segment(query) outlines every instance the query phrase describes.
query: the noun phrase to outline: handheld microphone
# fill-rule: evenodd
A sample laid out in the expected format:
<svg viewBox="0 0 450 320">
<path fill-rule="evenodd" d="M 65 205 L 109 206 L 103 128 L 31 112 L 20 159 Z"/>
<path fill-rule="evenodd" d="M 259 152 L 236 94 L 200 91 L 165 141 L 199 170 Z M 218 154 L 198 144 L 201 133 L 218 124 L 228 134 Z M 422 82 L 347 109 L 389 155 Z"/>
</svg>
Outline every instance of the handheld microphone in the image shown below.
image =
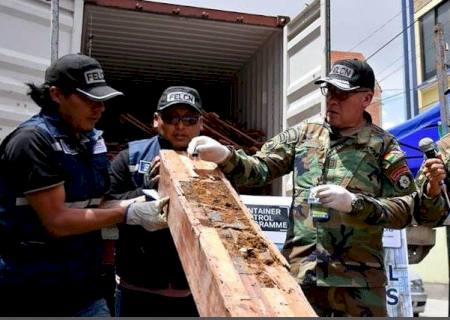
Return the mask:
<svg viewBox="0 0 450 320">
<path fill-rule="evenodd" d="M 436 145 L 431 138 L 427 137 L 423 138 L 419 141 L 419 146 L 420 150 L 425 154 L 426 159 L 438 158 L 437 153 L 437 147 Z M 450 200 L 447 193 L 447 189 L 446 184 L 444 180 L 443 179 L 440 183 L 442 191 L 444 197 L 448 207 L 450 208 Z M 448 172 L 447 172 L 447 176 L 448 176 Z"/>
<path fill-rule="evenodd" d="M 425 137 L 426 138 L 422 138 L 419 142 L 419 146 L 420 150 L 424 153 L 426 158 L 429 159 L 433 158 L 437 158 L 437 149 L 435 144 L 431 138 Z"/>
</svg>

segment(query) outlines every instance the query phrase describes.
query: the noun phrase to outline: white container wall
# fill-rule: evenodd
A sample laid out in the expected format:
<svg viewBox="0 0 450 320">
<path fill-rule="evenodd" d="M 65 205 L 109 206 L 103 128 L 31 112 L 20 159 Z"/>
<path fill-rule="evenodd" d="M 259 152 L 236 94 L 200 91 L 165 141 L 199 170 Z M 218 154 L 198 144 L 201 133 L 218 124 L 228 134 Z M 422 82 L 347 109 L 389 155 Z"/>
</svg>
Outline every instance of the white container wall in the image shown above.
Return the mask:
<svg viewBox="0 0 450 320">
<path fill-rule="evenodd" d="M 159 95 L 167 85 L 192 85 L 200 90 L 206 110 L 216 112 L 222 117 L 245 124 L 247 128 L 263 130 L 269 139 L 286 128 L 309 117 L 318 115 L 321 108 L 320 94 L 311 83 L 323 72 L 323 47 L 322 18 L 320 0 L 313 1 L 306 10 L 285 27 L 287 17 L 272 17 L 159 3 L 147 1 L 139 2 L 128 0 L 92 0 L 86 3 L 82 0 L 60 0 L 59 56 L 72 52 L 81 52 L 92 56 L 100 61 L 104 68 L 107 81 L 127 94 L 124 106 L 126 111 L 150 120 Z M 39 110 L 26 94 L 25 82 L 42 83 L 45 69 L 50 63 L 51 14 L 50 1 L 40 0 L 2 0 L 0 4 L 0 26 L 4 31 L 0 39 L 0 139 L 10 132 L 16 125 Z M 272 194 L 281 195 L 281 181 L 276 181 Z"/>
<path fill-rule="evenodd" d="M 0 137 L 1 140 L 22 121 L 41 110 L 26 94 L 28 90 L 25 83 L 30 82 L 38 84 L 43 83 L 44 73 L 50 62 L 50 26 L 51 14 L 49 1 L 39 0 L 1 0 L 0 5 L 0 28 L 2 32 L 0 39 Z M 74 30 L 74 14 L 76 10 L 75 19 L 81 19 L 83 0 L 60 0 L 60 20 L 59 51 L 60 55 L 72 52 L 79 52 L 81 35 L 80 27 L 81 21 L 77 22 L 78 28 Z"/>
<path fill-rule="evenodd" d="M 324 110 L 325 106 L 325 99 L 321 94 L 318 86 L 314 84 L 315 80 L 326 74 L 326 52 L 325 11 L 325 0 L 315 0 L 284 28 L 284 68 L 283 72 L 284 76 L 284 123 L 287 128 L 294 126 L 304 120 L 320 116 L 320 112 Z M 283 177 L 283 195 L 292 194 L 292 174 Z"/>
<path fill-rule="evenodd" d="M 283 83 L 282 65 L 283 57 L 283 51 L 282 49 L 283 41 L 281 29 L 280 32 L 274 33 L 258 50 L 251 59 L 238 74 L 238 100 L 237 105 L 239 109 L 237 116 L 251 128 L 261 129 L 266 133 L 267 138 L 271 138 L 283 129 L 283 109 L 282 105 L 283 99 L 282 93 Z"/>
</svg>

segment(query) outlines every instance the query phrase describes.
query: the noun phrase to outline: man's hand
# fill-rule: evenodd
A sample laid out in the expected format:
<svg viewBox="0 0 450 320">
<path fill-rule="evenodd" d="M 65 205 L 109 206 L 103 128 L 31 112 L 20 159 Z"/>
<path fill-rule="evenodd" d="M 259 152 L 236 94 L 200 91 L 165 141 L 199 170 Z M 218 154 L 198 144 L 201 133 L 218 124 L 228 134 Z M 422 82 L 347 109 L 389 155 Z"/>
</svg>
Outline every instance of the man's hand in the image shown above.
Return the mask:
<svg viewBox="0 0 450 320">
<path fill-rule="evenodd" d="M 334 209 L 338 211 L 348 213 L 352 211 L 352 201 L 356 196 L 341 186 L 336 185 L 332 184 L 326 184 L 317 186 L 311 189 L 311 193 L 313 193 L 317 199 L 318 197 L 321 204 L 326 207 Z"/>
<path fill-rule="evenodd" d="M 446 173 L 445 166 L 442 160 L 442 155 L 438 154 L 438 158 L 431 158 L 426 160 L 423 166 L 423 173 L 427 180 L 427 190 L 425 190 L 427 196 L 433 198 L 437 196 L 441 193 L 441 185 L 442 181 L 446 178 Z"/>
<path fill-rule="evenodd" d="M 168 228 L 166 214 L 164 214 L 162 210 L 164 206 L 168 204 L 169 196 L 161 199 L 152 201 L 140 202 L 135 202 L 129 205 L 126 210 L 125 219 L 125 223 L 129 225 L 140 225 L 148 231 L 156 231 L 161 229 Z"/>
<path fill-rule="evenodd" d="M 205 136 L 200 136 L 192 139 L 188 146 L 187 153 L 191 156 L 197 154 L 203 160 L 209 161 L 213 162 L 217 164 L 221 164 L 225 162 L 230 156 L 231 152 L 228 148 L 221 144 L 217 141 L 209 137 Z"/>
<path fill-rule="evenodd" d="M 143 178 L 144 182 L 143 187 L 146 189 L 157 189 L 160 176 L 159 174 L 160 162 L 160 157 L 156 156 L 151 163 L 147 171 L 147 172 L 144 173 L 144 177 Z"/>
</svg>

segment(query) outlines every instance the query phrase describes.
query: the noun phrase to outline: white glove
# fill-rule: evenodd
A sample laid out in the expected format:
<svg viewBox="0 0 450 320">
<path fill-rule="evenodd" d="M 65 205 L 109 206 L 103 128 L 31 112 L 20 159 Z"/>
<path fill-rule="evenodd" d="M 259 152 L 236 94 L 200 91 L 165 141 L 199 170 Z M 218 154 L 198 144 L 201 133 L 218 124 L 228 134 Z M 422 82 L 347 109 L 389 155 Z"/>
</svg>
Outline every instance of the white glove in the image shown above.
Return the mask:
<svg viewBox="0 0 450 320">
<path fill-rule="evenodd" d="M 231 156 L 231 151 L 226 147 L 215 140 L 209 137 L 205 136 L 199 136 L 193 138 L 189 144 L 187 151 L 190 156 L 197 154 L 202 160 L 210 161 L 215 163 L 220 164 L 224 163 L 227 158 Z"/>
<path fill-rule="evenodd" d="M 336 210 L 342 212 L 348 213 L 352 211 L 352 201 L 356 196 L 341 186 L 332 184 L 327 184 L 321 185 L 311 188 L 311 193 L 315 195 L 316 198 L 319 198 L 321 204 L 325 207 L 331 208 Z"/>
<path fill-rule="evenodd" d="M 148 231 L 156 231 L 161 229 L 168 228 L 166 214 L 163 213 L 162 208 L 169 202 L 169 196 L 161 199 L 152 201 L 140 202 L 135 202 L 129 205 L 126 210 L 125 223 L 129 225 L 140 225 Z"/>
</svg>

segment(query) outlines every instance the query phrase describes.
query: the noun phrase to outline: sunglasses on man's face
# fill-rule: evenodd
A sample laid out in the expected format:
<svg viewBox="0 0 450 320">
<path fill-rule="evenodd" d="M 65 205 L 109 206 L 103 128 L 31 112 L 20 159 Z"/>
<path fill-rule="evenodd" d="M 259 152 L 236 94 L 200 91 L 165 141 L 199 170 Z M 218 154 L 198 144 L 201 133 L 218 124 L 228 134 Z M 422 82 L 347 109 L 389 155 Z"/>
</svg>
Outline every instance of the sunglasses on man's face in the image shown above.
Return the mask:
<svg viewBox="0 0 450 320">
<path fill-rule="evenodd" d="M 183 125 L 187 126 L 191 126 L 197 124 L 199 120 L 200 116 L 196 115 L 174 116 L 169 114 L 161 114 L 161 117 L 163 121 L 167 124 L 174 125 L 176 125 L 181 122 Z"/>
<path fill-rule="evenodd" d="M 367 89 L 363 89 L 348 91 L 341 90 L 336 88 L 333 86 L 324 86 L 320 88 L 321 90 L 322 95 L 323 95 L 328 98 L 332 97 L 340 101 L 344 101 L 346 100 L 352 95 L 356 93 L 363 92 L 369 92 L 369 90 Z"/>
</svg>

